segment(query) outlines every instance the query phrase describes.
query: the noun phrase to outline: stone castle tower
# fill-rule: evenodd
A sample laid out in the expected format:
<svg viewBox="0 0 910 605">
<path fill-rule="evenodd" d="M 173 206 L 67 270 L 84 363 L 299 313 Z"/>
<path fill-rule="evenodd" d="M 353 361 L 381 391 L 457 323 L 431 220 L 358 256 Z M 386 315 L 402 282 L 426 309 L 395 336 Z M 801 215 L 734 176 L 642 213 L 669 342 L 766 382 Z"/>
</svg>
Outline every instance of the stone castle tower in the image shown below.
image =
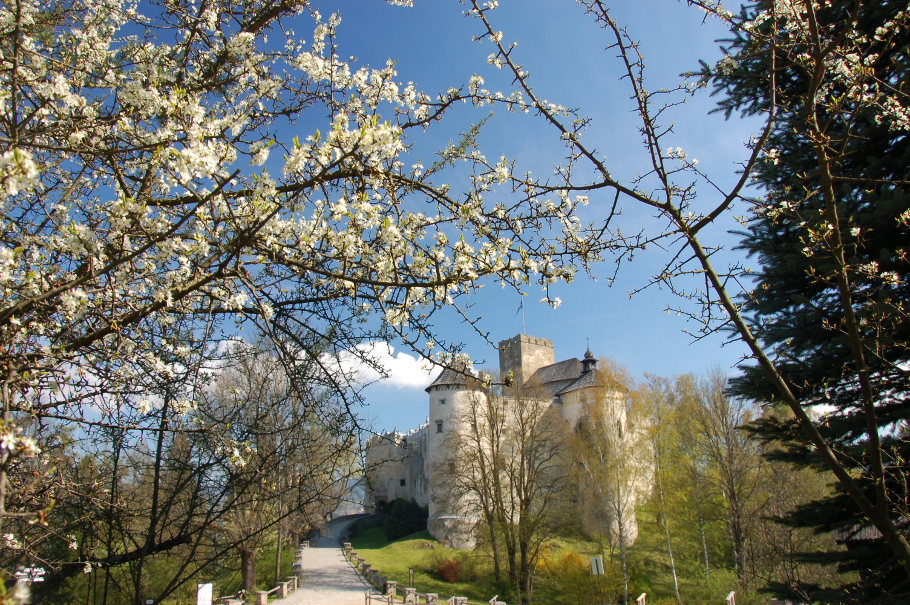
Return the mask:
<svg viewBox="0 0 910 605">
<path fill-rule="evenodd" d="M 499 354 L 500 372 L 504 381 L 510 376 L 514 384 L 525 385 L 538 369 L 554 364 L 554 349 L 553 342 L 548 339 L 520 334 L 499 343 Z"/>
<path fill-rule="evenodd" d="M 458 548 L 471 548 L 474 543 L 472 531 L 478 520 L 471 515 L 469 502 L 450 493 L 447 481 L 440 480 L 434 470 L 444 469 L 453 473 L 454 458 L 448 446 L 453 433 L 465 430 L 461 423 L 469 406 L 475 405 L 476 397 L 482 396 L 481 382 L 470 374 L 466 368 L 462 371 L 446 369 L 426 390 L 429 395 L 429 415 L 426 463 L 429 477 L 428 520 L 428 530 L 431 535 Z"/>
</svg>

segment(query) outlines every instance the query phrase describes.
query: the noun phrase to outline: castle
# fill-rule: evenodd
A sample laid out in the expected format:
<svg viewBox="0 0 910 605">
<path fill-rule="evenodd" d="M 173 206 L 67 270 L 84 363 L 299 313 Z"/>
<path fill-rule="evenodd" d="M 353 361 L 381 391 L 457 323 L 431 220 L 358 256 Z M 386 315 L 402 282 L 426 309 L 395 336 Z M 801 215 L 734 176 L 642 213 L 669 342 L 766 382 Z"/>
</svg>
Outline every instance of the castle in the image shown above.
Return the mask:
<svg viewBox="0 0 910 605">
<path fill-rule="evenodd" d="M 412 500 L 429 509 L 427 529 L 434 538 L 458 548 L 471 548 L 474 543 L 474 529 L 479 520 L 468 503 L 452 497 L 438 470 L 452 464 L 451 435 L 462 429 L 465 407 L 476 404 L 478 395 L 483 393 L 483 383 L 469 373 L 446 369 L 425 389 L 429 396 L 428 423 L 405 434 L 397 431 L 374 437 L 368 441 L 365 454 L 365 510 L 372 510 L 380 503 L 399 499 Z M 597 369 L 597 362 L 589 348 L 581 359 L 573 358 L 555 362 L 553 342 L 548 339 L 520 334 L 499 343 L 499 372 L 504 381 L 533 390 L 534 396 L 547 402 L 565 423 L 567 434 L 577 430 L 591 406 L 602 406 L 621 437 L 626 420 L 625 398 L 622 390 Z M 638 535 L 632 514 L 624 523 L 631 523 L 630 542 Z"/>
</svg>

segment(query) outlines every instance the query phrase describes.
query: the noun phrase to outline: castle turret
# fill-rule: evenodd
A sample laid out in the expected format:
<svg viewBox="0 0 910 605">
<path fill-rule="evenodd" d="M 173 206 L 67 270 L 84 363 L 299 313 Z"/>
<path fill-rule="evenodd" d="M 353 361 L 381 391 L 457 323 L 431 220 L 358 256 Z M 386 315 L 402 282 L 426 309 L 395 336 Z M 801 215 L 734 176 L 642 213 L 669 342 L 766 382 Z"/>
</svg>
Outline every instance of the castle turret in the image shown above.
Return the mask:
<svg viewBox="0 0 910 605">
<path fill-rule="evenodd" d="M 475 541 L 472 530 L 478 521 L 464 497 L 454 494 L 451 488 L 451 476 L 456 470 L 457 461 L 451 453 L 452 440 L 458 432 L 463 430 L 463 420 L 467 411 L 476 403 L 478 397 L 483 397 L 482 383 L 465 369 L 460 370 L 444 369 L 440 375 L 426 390 L 429 395 L 429 412 L 427 470 L 429 481 L 429 504 L 428 531 L 435 538 L 456 548 L 473 548 Z"/>
<path fill-rule="evenodd" d="M 589 347 L 588 347 L 584 355 L 582 362 L 583 367 L 582 372 L 586 374 L 596 369 L 597 362 L 594 356 Z"/>
</svg>

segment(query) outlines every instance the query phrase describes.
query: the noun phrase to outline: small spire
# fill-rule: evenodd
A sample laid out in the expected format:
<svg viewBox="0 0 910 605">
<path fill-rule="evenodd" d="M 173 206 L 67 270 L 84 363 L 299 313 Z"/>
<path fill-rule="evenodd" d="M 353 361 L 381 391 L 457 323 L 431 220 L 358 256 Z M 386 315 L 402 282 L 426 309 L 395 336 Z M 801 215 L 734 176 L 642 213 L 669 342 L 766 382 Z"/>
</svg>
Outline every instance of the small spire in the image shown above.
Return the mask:
<svg viewBox="0 0 910 605">
<path fill-rule="evenodd" d="M 596 368 L 596 360 L 590 348 L 590 344 L 588 339 L 585 340 L 588 340 L 588 345 L 582 363 L 582 373 L 584 374 L 590 372 Z"/>
</svg>

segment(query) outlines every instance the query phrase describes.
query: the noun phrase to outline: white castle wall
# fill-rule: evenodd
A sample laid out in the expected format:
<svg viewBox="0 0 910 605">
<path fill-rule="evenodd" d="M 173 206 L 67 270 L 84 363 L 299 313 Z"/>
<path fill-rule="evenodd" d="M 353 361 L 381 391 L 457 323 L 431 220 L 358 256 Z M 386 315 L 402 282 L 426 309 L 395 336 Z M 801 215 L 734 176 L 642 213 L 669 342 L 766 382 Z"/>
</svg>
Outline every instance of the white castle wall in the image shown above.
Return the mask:
<svg viewBox="0 0 910 605">
<path fill-rule="evenodd" d="M 414 500 L 421 506 L 427 506 L 429 501 L 429 488 L 426 464 L 428 443 L 428 425 L 424 425 L 404 435 L 398 431 L 373 437 L 367 442 L 365 454 L 365 473 L 366 485 L 364 506 L 366 510 L 374 510 L 377 503 L 383 501 L 390 502 L 396 499 Z"/>
</svg>

